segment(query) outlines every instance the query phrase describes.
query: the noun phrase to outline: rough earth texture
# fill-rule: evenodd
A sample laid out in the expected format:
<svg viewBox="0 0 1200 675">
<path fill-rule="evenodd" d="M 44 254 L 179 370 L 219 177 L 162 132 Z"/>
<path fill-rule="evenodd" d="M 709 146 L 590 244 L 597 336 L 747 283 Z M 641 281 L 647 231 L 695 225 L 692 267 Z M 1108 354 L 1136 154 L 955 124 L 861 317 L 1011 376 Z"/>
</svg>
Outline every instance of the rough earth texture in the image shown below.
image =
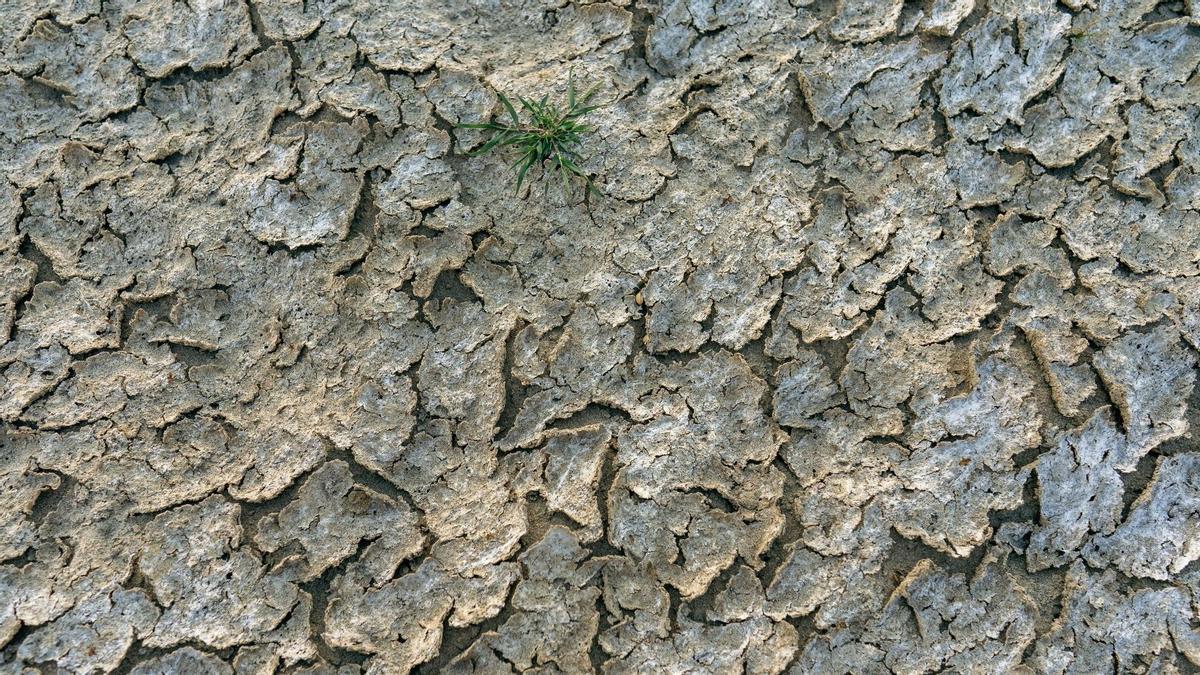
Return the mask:
<svg viewBox="0 0 1200 675">
<path fill-rule="evenodd" d="M 1200 391 L 1200 3 L 1193 0 L 525 0 L 0 0 L 0 673 L 679 673 L 1186 672 L 1200 666 Z M 487 137 L 455 126 L 500 114 L 497 93 L 562 96 L 570 70 L 582 85 L 600 85 L 585 165 L 602 194 L 579 204 L 533 176 L 515 195 L 506 154 L 468 157 Z"/>
</svg>

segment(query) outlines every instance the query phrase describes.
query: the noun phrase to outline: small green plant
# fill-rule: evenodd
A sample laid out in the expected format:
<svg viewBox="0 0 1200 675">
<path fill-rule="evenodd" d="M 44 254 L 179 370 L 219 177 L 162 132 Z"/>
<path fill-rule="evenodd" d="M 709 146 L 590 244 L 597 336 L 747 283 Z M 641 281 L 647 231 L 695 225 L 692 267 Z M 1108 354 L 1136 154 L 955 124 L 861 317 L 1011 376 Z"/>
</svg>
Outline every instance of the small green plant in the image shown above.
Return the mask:
<svg viewBox="0 0 1200 675">
<path fill-rule="evenodd" d="M 548 94 L 536 101 L 517 96 L 520 106 L 529 116 L 528 122 L 522 122 L 513 103 L 502 92 L 497 92 L 512 124 L 495 122 L 457 125 L 463 128 L 490 130 L 494 132 L 490 139 L 468 155 L 477 156 L 508 146 L 514 146 L 521 153 L 511 167 L 516 170 L 516 190 L 518 193 L 528 171 L 535 165 L 541 165 L 548 174 L 557 173 L 561 179 L 564 196 L 568 194 L 570 179 L 577 178 L 584 182 L 586 190 L 599 196 L 599 191 L 591 179 L 578 165 L 581 160 L 579 152 L 583 144 L 583 135 L 595 131 L 595 127 L 582 123 L 580 118 L 601 106 L 589 104 L 598 87 L 593 87 L 581 95 L 577 95 L 572 72 L 568 80 L 566 107 L 550 103 Z"/>
</svg>

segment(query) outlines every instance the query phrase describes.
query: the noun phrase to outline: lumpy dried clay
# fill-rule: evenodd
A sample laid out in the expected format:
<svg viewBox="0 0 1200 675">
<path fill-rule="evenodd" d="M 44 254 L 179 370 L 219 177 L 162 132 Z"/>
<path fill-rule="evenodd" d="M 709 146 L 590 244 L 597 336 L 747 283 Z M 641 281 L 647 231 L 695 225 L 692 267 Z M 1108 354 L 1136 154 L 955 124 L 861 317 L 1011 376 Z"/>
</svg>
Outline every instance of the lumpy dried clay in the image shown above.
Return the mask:
<svg viewBox="0 0 1200 675">
<path fill-rule="evenodd" d="M 0 673 L 381 673 L 1176 673 L 1200 669 L 1200 391 L 1200 4 L 1186 0 L 662 0 L 451 2 L 440 0 L 12 0 L 0 8 Z M 534 169 L 514 194 L 510 152 L 470 155 L 488 136 L 459 126 L 506 114 L 497 92 L 562 101 L 571 72 L 581 89 L 598 85 L 581 167 L 600 191 L 582 202 Z"/>
</svg>

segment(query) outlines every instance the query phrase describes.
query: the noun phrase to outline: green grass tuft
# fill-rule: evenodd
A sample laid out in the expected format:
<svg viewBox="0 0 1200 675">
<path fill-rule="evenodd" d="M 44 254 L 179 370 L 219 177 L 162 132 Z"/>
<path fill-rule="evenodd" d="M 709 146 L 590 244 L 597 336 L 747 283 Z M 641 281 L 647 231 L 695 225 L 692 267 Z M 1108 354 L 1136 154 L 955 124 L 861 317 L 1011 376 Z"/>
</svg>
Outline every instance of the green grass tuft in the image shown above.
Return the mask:
<svg viewBox="0 0 1200 675">
<path fill-rule="evenodd" d="M 586 190 L 599 196 L 599 192 L 590 177 L 579 166 L 584 135 L 595 131 L 595 127 L 582 123 L 580 118 L 596 109 L 600 105 L 588 105 L 598 87 L 593 87 L 581 95 L 576 94 L 573 73 L 568 78 L 567 99 L 565 107 L 551 102 L 547 94 L 536 101 L 517 96 L 521 109 L 530 117 L 526 122 L 522 121 L 515 106 L 502 92 L 496 92 L 512 123 L 494 122 L 456 125 L 462 128 L 490 130 L 494 132 L 489 140 L 468 155 L 477 156 L 511 145 L 521 154 L 511 167 L 516 171 L 516 190 L 518 193 L 528 171 L 535 165 L 541 165 L 548 175 L 557 173 L 562 182 L 563 192 L 566 197 L 572 179 L 582 179 Z"/>
</svg>

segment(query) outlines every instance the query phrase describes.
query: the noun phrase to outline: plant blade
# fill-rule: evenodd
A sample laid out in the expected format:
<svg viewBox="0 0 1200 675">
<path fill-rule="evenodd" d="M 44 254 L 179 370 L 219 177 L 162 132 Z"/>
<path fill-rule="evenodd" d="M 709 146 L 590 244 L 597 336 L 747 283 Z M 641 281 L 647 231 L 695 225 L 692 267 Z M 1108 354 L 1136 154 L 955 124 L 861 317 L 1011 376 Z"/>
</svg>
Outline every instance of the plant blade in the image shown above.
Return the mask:
<svg viewBox="0 0 1200 675">
<path fill-rule="evenodd" d="M 519 171 L 516 184 L 515 193 L 519 194 L 520 188 L 527 172 L 536 160 L 536 156 L 532 150 L 525 155 L 526 158 Z"/>
<path fill-rule="evenodd" d="M 501 92 L 497 92 L 500 100 L 506 109 L 513 121 L 513 125 L 520 126 L 520 121 L 516 111 L 510 100 Z"/>
</svg>

